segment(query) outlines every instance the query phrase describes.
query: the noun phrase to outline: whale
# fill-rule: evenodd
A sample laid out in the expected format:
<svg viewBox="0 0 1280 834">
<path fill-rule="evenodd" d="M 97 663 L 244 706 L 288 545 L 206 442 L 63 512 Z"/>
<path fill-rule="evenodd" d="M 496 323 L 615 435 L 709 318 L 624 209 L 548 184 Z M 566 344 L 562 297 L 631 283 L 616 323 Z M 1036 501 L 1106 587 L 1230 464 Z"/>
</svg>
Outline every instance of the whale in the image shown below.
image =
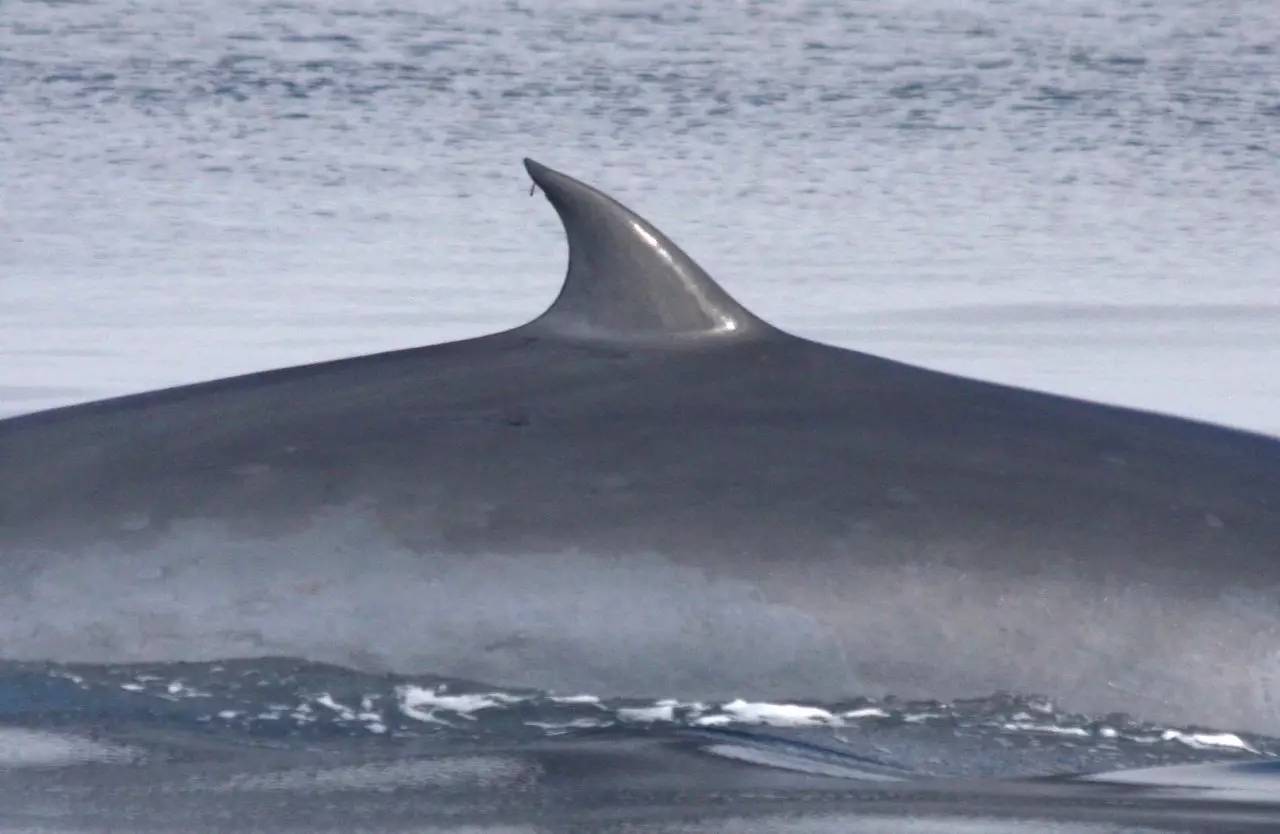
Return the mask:
<svg viewBox="0 0 1280 834">
<path fill-rule="evenodd" d="M 700 698 L 969 697 L 1001 691 L 1044 694 L 1075 711 L 1280 733 L 1280 439 L 1213 425 L 956 376 L 792 336 L 750 312 L 651 223 L 600 190 L 529 159 L 526 171 L 560 216 L 568 242 L 568 270 L 555 303 L 523 326 L 479 338 L 279 369 L 21 415 L 0 421 L 0 660 L 111 664 L 287 656 L 371 671 L 430 674 L 559 691 Z"/>
</svg>

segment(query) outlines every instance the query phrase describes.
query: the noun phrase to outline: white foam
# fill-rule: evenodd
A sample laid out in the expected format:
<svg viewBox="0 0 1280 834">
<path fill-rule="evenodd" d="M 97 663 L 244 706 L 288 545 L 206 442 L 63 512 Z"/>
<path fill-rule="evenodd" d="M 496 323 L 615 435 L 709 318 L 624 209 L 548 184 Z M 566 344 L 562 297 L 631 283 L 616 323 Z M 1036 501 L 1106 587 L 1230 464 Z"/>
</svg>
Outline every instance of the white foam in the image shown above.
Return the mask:
<svg viewBox="0 0 1280 834">
<path fill-rule="evenodd" d="M 575 705 L 576 704 L 599 705 L 601 700 L 598 696 L 587 694 L 579 694 L 567 696 L 549 696 L 549 700 L 555 703 Z"/>
<path fill-rule="evenodd" d="M 445 694 L 444 688 L 430 689 L 413 685 L 403 685 L 396 688 L 400 710 L 406 715 L 417 720 L 444 724 L 434 713 L 438 710 L 448 711 L 466 719 L 473 719 L 472 713 L 481 710 L 496 708 L 522 701 L 527 698 L 501 693 L 472 693 L 457 695 Z"/>
<path fill-rule="evenodd" d="M 559 723 L 552 722 L 530 721 L 523 722 L 527 726 L 535 727 L 551 733 L 561 733 L 576 729 L 588 729 L 611 726 L 613 722 L 594 718 L 579 718 Z"/>
<path fill-rule="evenodd" d="M 210 697 L 209 693 L 201 691 L 189 686 L 178 680 L 174 680 L 167 685 L 166 690 L 171 696 L 192 698 L 201 697 Z"/>
<path fill-rule="evenodd" d="M 1017 730 L 1059 735 L 1082 737 L 1088 737 L 1092 734 L 1086 728 L 1078 727 L 1036 723 L 1027 721 L 1014 721 L 1003 723 L 1002 728 L 1009 730 Z"/>
<path fill-rule="evenodd" d="M 675 721 L 678 702 L 673 700 L 662 700 L 649 707 L 619 708 L 616 714 L 621 721 L 645 723 L 662 722 L 671 722 Z"/>
<path fill-rule="evenodd" d="M 329 693 L 325 692 L 313 698 L 313 700 L 322 706 L 338 714 L 341 719 L 350 721 L 355 720 L 357 716 L 354 710 L 336 701 Z"/>
<path fill-rule="evenodd" d="M 694 720 L 693 724 L 697 726 L 708 727 L 724 726 L 734 723 L 733 717 L 725 714 L 715 714 L 700 717 Z"/>
<path fill-rule="evenodd" d="M 1161 738 L 1166 741 L 1177 741 L 1194 749 L 1231 749 L 1254 753 L 1259 752 L 1234 733 L 1206 733 L 1184 732 L 1170 729 L 1163 732 Z"/>
<path fill-rule="evenodd" d="M 879 708 L 871 707 L 857 709 L 851 710 L 841 713 L 842 718 L 848 720 L 853 720 L 867 718 L 885 718 L 889 717 L 889 713 Z"/>
<path fill-rule="evenodd" d="M 742 723 L 784 727 L 821 726 L 837 725 L 841 723 L 840 718 L 824 708 L 790 704 L 778 704 L 763 702 L 748 702 L 740 698 L 721 706 L 721 710 L 737 722 Z"/>
</svg>

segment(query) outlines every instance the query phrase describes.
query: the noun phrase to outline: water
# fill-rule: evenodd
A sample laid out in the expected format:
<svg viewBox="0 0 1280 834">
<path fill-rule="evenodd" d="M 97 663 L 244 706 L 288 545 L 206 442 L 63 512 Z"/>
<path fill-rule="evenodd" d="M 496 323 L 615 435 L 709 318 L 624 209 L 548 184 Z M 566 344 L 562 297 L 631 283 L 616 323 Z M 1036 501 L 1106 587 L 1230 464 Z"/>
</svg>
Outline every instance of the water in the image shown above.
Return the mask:
<svg viewBox="0 0 1280 834">
<path fill-rule="evenodd" d="M 372 0 L 176 0 L 162 4 L 18 1 L 0 7 L 0 415 L 229 374 L 476 335 L 525 322 L 555 296 L 565 257 L 558 223 L 542 199 L 531 200 L 519 159 L 527 154 L 602 186 L 656 222 L 753 311 L 798 334 L 941 369 L 1280 434 L 1280 19 L 1270 2 L 1008 2 L 442 3 L 414 8 Z M 155 831 L 194 812 L 208 830 L 276 808 L 275 825 L 413 825 L 425 811 L 505 826 L 539 801 L 568 815 L 619 804 L 616 782 L 558 781 L 553 741 L 615 761 L 631 809 L 648 807 L 654 828 L 705 830 L 666 814 L 700 784 L 704 811 L 725 795 L 739 811 L 769 792 L 819 803 L 805 830 L 853 830 L 825 793 L 884 779 L 1019 777 L 1265 760 L 1280 750 L 1272 740 L 1142 724 L 1127 717 L 1073 716 L 1027 694 L 959 704 L 794 703 L 801 711 L 633 700 L 576 702 L 441 679 L 368 679 L 352 671 L 280 661 L 208 666 L 47 668 L 7 664 L 0 678 L 0 788 L 15 831 L 105 826 L 119 792 L 149 786 Z M 981 813 L 1086 821 L 1100 794 L 1040 786 L 1034 796 L 981 789 Z M 422 784 L 483 786 L 452 816 L 430 792 L 395 811 L 374 800 Z M 1168 802 L 1128 795 L 1126 824 L 1159 826 Z M 937 810 L 917 792 L 888 809 L 894 831 Z M 406 698 L 488 697 L 485 709 L 406 708 Z M 475 797 L 513 783 L 540 787 L 495 810 Z M 143 769 L 117 778 L 94 766 L 123 760 Z M 342 809 L 314 795 L 344 784 Z M 252 797 L 227 811 L 228 783 Z M 978 816 L 973 830 L 1017 830 Z M 1192 780 L 1238 780 L 1238 770 Z"/>
<path fill-rule="evenodd" d="M 601 698 L 588 693 L 561 693 L 507 688 L 433 676 L 377 675 L 284 658 L 195 663 L 103 665 L 0 662 L 0 716 L 27 727 L 27 731 L 87 722 L 98 725 L 99 740 L 132 724 L 161 723 L 175 738 L 190 734 L 203 738 L 324 740 L 343 739 L 439 747 L 457 744 L 528 742 L 550 738 L 625 735 L 633 731 L 694 735 L 728 742 L 790 742 L 773 752 L 793 754 L 796 769 L 854 767 L 853 778 L 899 781 L 922 777 L 1022 777 L 1202 763 L 1222 758 L 1246 762 L 1280 755 L 1280 739 L 1155 725 L 1121 715 L 1090 717 L 1064 711 L 1045 698 L 1003 694 L 951 702 L 856 698 L 842 703 L 693 702 L 650 698 Z M 128 742 L 85 750 L 50 748 L 42 765 L 66 761 L 131 758 Z M 32 755 L 30 745 L 14 745 L 16 755 Z"/>
<path fill-rule="evenodd" d="M 0 663 L 0 823 L 6 831 L 205 830 L 247 831 L 410 830 L 904 831 L 1089 831 L 1238 830 L 1273 830 L 1279 741 L 1261 737 L 1154 726 L 1120 715 L 1092 718 L 1063 711 L 1044 698 L 1003 695 L 952 702 L 855 699 L 831 704 L 700 703 L 507 689 L 436 677 L 361 674 L 333 666 L 278 658 L 243 661 L 108 666 Z M 1081 779 L 1043 781 L 1045 776 L 1097 774 Z"/>
<path fill-rule="evenodd" d="M 930 2 L 673 4 L 480 2 L 415 8 L 361 0 L 106 3 L 11 2 L 0 19 L 0 126 L 4 224 L 0 237 L 0 413 L 10 413 L 248 370 L 473 335 L 523 322 L 554 297 L 565 254 L 554 216 L 542 200 L 530 200 L 518 158 L 527 154 L 606 187 L 665 229 L 756 312 L 803 335 L 964 373 L 1279 433 L 1280 236 L 1273 233 L 1280 201 L 1280 20 L 1269 3 Z"/>
</svg>

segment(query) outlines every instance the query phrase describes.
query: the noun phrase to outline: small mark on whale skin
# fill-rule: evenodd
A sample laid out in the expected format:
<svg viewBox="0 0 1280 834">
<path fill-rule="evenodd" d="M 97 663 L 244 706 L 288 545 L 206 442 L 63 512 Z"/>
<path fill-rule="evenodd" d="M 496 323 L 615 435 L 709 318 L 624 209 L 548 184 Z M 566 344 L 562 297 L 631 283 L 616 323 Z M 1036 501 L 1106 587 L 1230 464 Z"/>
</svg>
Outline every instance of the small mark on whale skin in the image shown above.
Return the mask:
<svg viewBox="0 0 1280 834">
<path fill-rule="evenodd" d="M 1209 527 L 1215 529 L 1221 529 L 1225 527 L 1225 522 L 1217 515 L 1213 513 L 1204 513 L 1204 523 Z"/>
<path fill-rule="evenodd" d="M 521 634 L 514 634 L 510 636 L 487 644 L 482 647 L 482 651 L 487 652 L 491 652 L 509 650 L 518 650 L 526 646 L 529 642 L 528 638 Z"/>
<path fill-rule="evenodd" d="M 506 425 L 519 428 L 529 425 L 530 419 L 528 413 L 521 411 L 508 411 L 502 417 L 502 422 Z"/>
<path fill-rule="evenodd" d="M 327 587 L 330 583 L 322 580 L 314 579 L 293 583 L 292 589 L 295 594 L 306 596 L 315 596 Z"/>
</svg>

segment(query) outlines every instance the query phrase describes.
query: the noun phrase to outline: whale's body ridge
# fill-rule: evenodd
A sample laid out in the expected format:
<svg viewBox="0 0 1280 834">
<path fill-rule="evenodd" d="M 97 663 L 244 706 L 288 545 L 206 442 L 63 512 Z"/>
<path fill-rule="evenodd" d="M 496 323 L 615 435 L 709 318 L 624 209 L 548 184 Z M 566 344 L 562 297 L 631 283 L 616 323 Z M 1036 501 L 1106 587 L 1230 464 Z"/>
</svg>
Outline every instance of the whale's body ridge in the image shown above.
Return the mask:
<svg viewBox="0 0 1280 834">
<path fill-rule="evenodd" d="M 1047 693 L 1078 709 L 1280 732 L 1280 440 L 1227 429 L 956 377 L 788 336 L 745 309 L 655 227 L 601 192 L 532 161 L 528 170 L 563 218 L 571 255 L 559 299 L 529 325 L 478 339 L 272 371 L 0 420 L 0 659 L 114 662 L 289 655 L 321 661 L 565 690 L 700 697 L 890 694 L 946 698 L 1005 690 Z"/>
</svg>

